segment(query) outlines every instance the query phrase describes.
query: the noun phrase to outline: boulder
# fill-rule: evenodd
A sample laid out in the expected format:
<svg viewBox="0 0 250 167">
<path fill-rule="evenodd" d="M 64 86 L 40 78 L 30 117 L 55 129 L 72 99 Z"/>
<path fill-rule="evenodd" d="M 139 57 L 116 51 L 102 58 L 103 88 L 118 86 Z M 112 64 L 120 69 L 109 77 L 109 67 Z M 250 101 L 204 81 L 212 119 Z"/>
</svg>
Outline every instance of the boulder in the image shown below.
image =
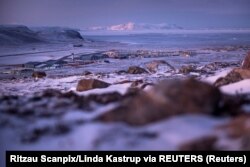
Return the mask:
<svg viewBox="0 0 250 167">
<path fill-rule="evenodd" d="M 142 84 L 143 84 L 143 80 L 136 80 L 132 82 L 131 87 L 137 87 Z"/>
<path fill-rule="evenodd" d="M 116 50 L 112 50 L 108 51 L 103 53 L 103 54 L 108 56 L 110 58 L 119 58 L 119 52 Z"/>
<path fill-rule="evenodd" d="M 149 72 L 144 69 L 140 67 L 136 66 L 131 66 L 131 68 L 130 66 L 127 72 L 127 73 L 132 74 L 140 74 L 147 73 Z"/>
<path fill-rule="evenodd" d="M 93 73 L 89 71 L 85 71 L 84 70 L 83 75 L 91 75 Z"/>
<path fill-rule="evenodd" d="M 188 65 L 184 66 L 181 66 L 180 70 L 179 68 L 179 73 L 188 74 L 191 72 L 196 72 L 197 71 L 196 68 L 198 68 L 194 65 Z"/>
<path fill-rule="evenodd" d="M 145 65 L 148 70 L 153 73 L 154 73 L 160 69 L 164 68 L 166 72 L 167 71 L 175 70 L 175 68 L 165 61 L 163 60 L 154 60 L 154 61 L 146 63 Z"/>
<path fill-rule="evenodd" d="M 105 82 L 100 80 L 94 79 L 83 79 L 78 82 L 76 90 L 82 92 L 80 91 L 84 91 L 97 88 L 105 88 L 111 85 L 111 84 Z"/>
<path fill-rule="evenodd" d="M 235 68 L 224 77 L 222 77 L 216 80 L 217 81 L 213 84 L 217 87 L 223 86 L 226 85 L 233 83 L 238 82 L 245 79 L 250 79 L 250 70 L 247 69 Z"/>
<path fill-rule="evenodd" d="M 170 105 L 174 106 L 174 113 L 202 113 L 212 115 L 218 114 L 220 113 L 216 113 L 219 106 L 218 107 L 220 99 L 221 101 L 222 96 L 218 88 L 216 88 L 209 84 L 190 78 L 191 79 L 181 80 L 169 80 L 171 81 L 166 80 L 161 82 L 155 89 L 155 93 L 160 95 L 161 97 L 166 99 L 169 104 Z"/>
<path fill-rule="evenodd" d="M 249 51 L 245 58 L 242 64 L 242 69 L 249 69 L 250 71 L 250 53 Z"/>
<path fill-rule="evenodd" d="M 250 70 L 238 68 L 235 69 L 231 72 L 234 72 L 240 74 L 240 76 L 244 79 L 250 79 Z"/>
<path fill-rule="evenodd" d="M 121 104 L 116 108 L 106 113 L 105 113 L 97 118 L 98 121 L 107 122 L 124 122 L 130 125 L 138 126 L 139 125 L 143 125 L 163 119 L 171 115 L 166 111 L 167 106 L 164 101 L 152 99 L 154 97 L 147 93 L 142 91 L 138 91 L 134 96 L 131 96 L 122 100 Z"/>
<path fill-rule="evenodd" d="M 124 70 L 118 70 L 120 71 L 116 71 L 116 72 L 118 75 L 125 74 L 128 72 Z"/>
<path fill-rule="evenodd" d="M 32 77 L 35 78 L 41 78 L 46 77 L 46 73 L 43 71 L 35 71 L 34 73 L 33 71 Z"/>
<path fill-rule="evenodd" d="M 184 114 L 189 113 L 196 114 L 200 114 L 219 115 L 219 111 L 217 110 L 219 105 L 221 95 L 218 89 L 208 84 L 192 79 L 185 80 L 165 81 L 161 83 L 157 86 L 151 90 L 146 92 L 138 90 L 134 95 L 123 99 L 118 107 L 98 117 L 97 120 L 105 122 L 124 122 L 128 124 L 136 126 L 140 125 L 144 125 L 150 123 L 162 120 L 174 115 Z"/>
</svg>

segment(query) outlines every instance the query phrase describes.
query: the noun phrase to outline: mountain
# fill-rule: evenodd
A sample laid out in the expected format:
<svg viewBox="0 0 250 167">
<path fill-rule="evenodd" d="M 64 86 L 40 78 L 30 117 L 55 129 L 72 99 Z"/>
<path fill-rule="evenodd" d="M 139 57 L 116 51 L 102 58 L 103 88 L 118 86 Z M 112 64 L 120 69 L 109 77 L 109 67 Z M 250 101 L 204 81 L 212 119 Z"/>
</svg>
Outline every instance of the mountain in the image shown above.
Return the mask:
<svg viewBox="0 0 250 167">
<path fill-rule="evenodd" d="M 78 40 L 82 40 L 83 38 L 79 32 L 77 30 L 68 28 L 58 27 L 40 27 L 36 28 L 31 28 L 39 37 L 48 41 L 65 41 Z"/>
<path fill-rule="evenodd" d="M 25 44 L 33 43 L 58 42 L 69 42 L 79 40 L 83 40 L 83 38 L 77 30 L 67 28 L 55 27 L 47 27 L 33 28 L 29 28 L 25 26 L 19 25 L 0 25 L 0 45 Z"/>
<path fill-rule="evenodd" d="M 15 26 L 9 25 L 11 26 L 6 26 L 2 25 L 1 27 L 0 25 L 0 44 L 2 45 L 15 44 L 32 43 L 39 43 L 44 41 L 34 32 L 27 27 L 25 26 Z"/>
<path fill-rule="evenodd" d="M 87 28 L 86 30 L 95 31 L 99 31 L 103 30 L 108 31 L 139 31 L 156 30 L 168 30 L 183 29 L 182 27 L 175 25 L 168 24 L 164 23 L 160 24 L 146 24 L 144 23 L 138 24 L 131 22 L 127 22 L 129 23 L 115 25 L 107 26 L 108 27 L 100 26 Z"/>
</svg>

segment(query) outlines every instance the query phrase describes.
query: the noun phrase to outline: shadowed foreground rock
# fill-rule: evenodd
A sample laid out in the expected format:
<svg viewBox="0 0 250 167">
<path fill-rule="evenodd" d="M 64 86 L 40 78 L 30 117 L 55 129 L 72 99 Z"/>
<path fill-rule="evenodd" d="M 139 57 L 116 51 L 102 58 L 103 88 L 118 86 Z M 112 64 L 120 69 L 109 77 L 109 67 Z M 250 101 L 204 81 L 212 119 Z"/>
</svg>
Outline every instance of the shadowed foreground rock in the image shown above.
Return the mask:
<svg viewBox="0 0 250 167">
<path fill-rule="evenodd" d="M 179 148 L 180 151 L 215 151 L 219 149 L 216 147 L 216 143 L 218 139 L 216 136 L 206 136 L 208 137 L 203 137 L 199 139 L 194 140 L 180 145 Z"/>
<path fill-rule="evenodd" d="M 238 82 L 245 79 L 250 79 L 250 70 L 237 68 L 233 70 L 224 77 L 217 79 L 215 83 L 213 84 L 217 87 L 223 86 L 226 85 L 233 83 Z"/>
<path fill-rule="evenodd" d="M 112 84 L 106 83 L 106 82 L 95 79 L 83 79 L 78 82 L 76 90 L 82 92 L 80 91 L 84 91 L 97 88 L 105 88 L 111 85 Z"/>
<path fill-rule="evenodd" d="M 241 115 L 237 117 L 236 117 L 227 124 L 225 125 L 219 126 L 219 129 L 222 129 L 226 131 L 229 138 L 235 139 L 237 138 L 249 136 L 250 138 L 250 125 L 249 127 L 250 119 L 250 115 L 248 114 L 243 114 L 245 115 Z M 250 145 L 250 139 L 249 141 L 249 147 Z"/>
<path fill-rule="evenodd" d="M 221 134 L 223 132 L 228 141 L 229 141 L 227 145 L 223 146 L 230 149 L 232 149 L 231 148 L 239 150 L 250 150 L 250 125 L 249 127 L 250 119 L 250 115 L 248 114 L 243 114 L 239 116 L 238 116 L 231 120 L 227 124 L 220 126 L 219 126 L 217 130 L 220 130 Z M 236 143 L 233 145 L 229 144 L 231 143 Z"/>
<path fill-rule="evenodd" d="M 105 122 L 124 122 L 131 125 L 144 125 L 153 122 L 159 121 L 174 115 L 191 113 L 194 114 L 198 114 L 221 115 L 220 111 L 218 110 L 221 97 L 220 91 L 216 88 L 208 84 L 192 79 L 187 80 L 181 80 L 165 81 L 161 83 L 157 86 L 150 92 L 138 91 L 135 96 L 128 98 L 123 99 L 118 107 L 100 116 L 100 117 L 96 119 Z"/>
</svg>

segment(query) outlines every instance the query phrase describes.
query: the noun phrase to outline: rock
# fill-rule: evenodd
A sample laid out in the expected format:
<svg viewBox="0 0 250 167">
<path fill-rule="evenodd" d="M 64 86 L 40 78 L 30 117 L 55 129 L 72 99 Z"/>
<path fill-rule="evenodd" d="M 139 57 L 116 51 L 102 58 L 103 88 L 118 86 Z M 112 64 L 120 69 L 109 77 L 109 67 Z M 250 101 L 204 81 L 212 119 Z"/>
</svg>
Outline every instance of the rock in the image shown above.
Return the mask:
<svg viewBox="0 0 250 167">
<path fill-rule="evenodd" d="M 83 44 L 73 44 L 73 47 L 83 47 Z"/>
<path fill-rule="evenodd" d="M 219 126 L 218 129 L 222 129 L 222 130 L 226 131 L 228 137 L 234 139 L 242 137 L 247 134 L 247 136 L 250 132 L 250 128 L 249 124 L 250 120 L 250 115 L 248 114 L 243 114 L 233 119 L 228 123 L 224 125 Z"/>
<path fill-rule="evenodd" d="M 168 106 L 164 104 L 164 102 L 153 99 L 153 97 L 149 95 L 149 94 L 142 91 L 138 91 L 134 96 L 127 98 L 124 99 L 118 107 L 98 117 L 96 120 L 104 122 L 124 122 L 128 124 L 136 126 L 141 125 L 142 125 L 160 120 L 165 118 L 170 115 L 166 112 L 166 107 Z"/>
<path fill-rule="evenodd" d="M 250 79 L 250 70 L 237 68 L 235 69 L 231 72 L 239 73 L 242 78 L 245 79 Z"/>
<path fill-rule="evenodd" d="M 241 142 L 241 147 L 240 145 L 241 150 L 249 151 L 250 149 L 250 134 L 248 131 L 248 134 L 245 134 L 242 139 Z"/>
<path fill-rule="evenodd" d="M 242 64 L 242 69 L 249 69 L 250 71 L 250 53 L 249 51 L 245 58 Z"/>
<path fill-rule="evenodd" d="M 78 82 L 76 90 L 82 92 L 80 91 L 84 91 L 97 88 L 105 88 L 111 85 L 111 84 L 95 79 L 83 79 Z"/>
<path fill-rule="evenodd" d="M 217 81 L 213 84 L 217 87 L 223 86 L 226 85 L 233 83 L 238 82 L 245 79 L 250 79 L 250 70 L 244 69 L 236 68 L 230 72 L 224 77 L 222 77 L 216 80 Z"/>
<path fill-rule="evenodd" d="M 42 71 L 35 71 L 34 73 L 33 71 L 32 77 L 35 78 L 41 78 L 46 77 L 46 73 Z"/>
<path fill-rule="evenodd" d="M 145 65 L 146 67 L 149 71 L 154 73 L 159 70 L 159 66 L 162 66 L 161 69 L 164 68 L 165 70 L 166 71 L 175 70 L 175 68 L 165 61 L 163 60 L 154 60 L 154 61 L 146 63 Z"/>
<path fill-rule="evenodd" d="M 237 117 L 236 117 L 228 123 L 224 125 L 219 126 L 218 129 L 225 133 L 227 135 L 224 137 L 227 137 L 229 141 L 233 142 L 237 141 L 238 145 L 238 149 L 243 150 L 249 150 L 250 148 L 250 128 L 249 124 L 250 120 L 250 115 L 248 114 L 244 114 Z M 230 147 L 229 145 L 228 147 Z"/>
<path fill-rule="evenodd" d="M 178 150 L 183 151 L 214 151 L 218 150 L 217 145 L 216 147 L 216 143 L 218 139 L 216 136 L 205 136 L 207 137 L 202 137 L 202 138 L 191 141 L 180 145 Z"/>
<path fill-rule="evenodd" d="M 128 72 L 124 70 L 120 70 L 116 72 L 118 75 L 125 74 Z"/>
<path fill-rule="evenodd" d="M 218 89 L 208 84 L 191 79 L 187 80 L 183 80 L 167 81 L 161 83 L 153 89 L 147 92 L 142 91 L 138 91 L 132 96 L 123 99 L 118 107 L 104 114 L 96 119 L 105 122 L 124 122 L 128 124 L 136 126 L 140 125 L 144 125 L 150 123 L 162 120 L 174 115 L 189 113 L 197 114 L 220 115 L 218 110 L 221 95 Z"/>
<path fill-rule="evenodd" d="M 140 67 L 136 66 L 131 66 L 131 68 L 130 66 L 127 72 L 127 73 L 132 74 L 140 74 L 147 73 L 149 72 L 144 69 Z"/>
<path fill-rule="evenodd" d="M 212 115 L 219 115 L 219 113 L 216 113 L 218 110 L 220 100 L 222 96 L 218 88 L 216 88 L 211 85 L 191 78 L 192 79 L 180 80 L 163 81 L 156 87 L 155 92 L 165 98 L 169 104 L 170 105 L 172 105 L 175 110 L 174 113 L 202 113 Z"/>
<path fill-rule="evenodd" d="M 179 68 L 179 73 L 188 74 L 191 72 L 197 72 L 196 68 L 198 68 L 194 65 L 187 65 L 185 66 L 181 66 L 180 70 Z"/>
<path fill-rule="evenodd" d="M 231 72 L 225 77 L 222 77 L 217 79 L 214 84 L 214 86 L 218 87 L 226 85 L 237 82 L 242 80 L 242 78 L 240 74 L 239 73 Z"/>
<path fill-rule="evenodd" d="M 105 63 L 110 63 L 110 61 L 108 60 L 104 60 Z"/>
<path fill-rule="evenodd" d="M 119 58 L 119 52 L 116 50 L 112 50 L 108 51 L 103 53 L 103 54 L 108 56 L 110 58 Z"/>
<path fill-rule="evenodd" d="M 56 124 L 53 126 L 36 127 L 30 130 L 25 132 L 21 137 L 21 142 L 24 143 L 31 143 L 35 142 L 41 138 L 42 136 L 49 135 L 60 135 L 68 133 L 71 130 L 69 125 L 61 123 L 57 124 Z"/>
<path fill-rule="evenodd" d="M 230 114 L 232 116 L 236 116 L 241 114 L 245 112 L 244 111 L 241 106 L 245 105 L 245 104 L 249 103 L 246 96 L 244 95 L 239 95 L 235 96 L 231 95 L 223 94 L 221 101 L 221 108 L 220 106 L 221 113 L 225 113 L 226 115 Z"/>
<path fill-rule="evenodd" d="M 116 102 L 122 99 L 123 97 L 120 93 L 116 92 L 112 92 L 110 93 L 105 93 L 98 95 L 100 94 L 93 94 L 89 95 L 86 99 L 89 101 L 93 101 L 100 104 L 107 104 L 112 102 Z"/>
<path fill-rule="evenodd" d="M 44 97 L 50 97 L 59 96 L 63 93 L 60 92 L 60 90 L 52 89 L 47 89 L 43 91 L 41 96 Z M 35 97 L 37 98 L 36 95 Z"/>
<path fill-rule="evenodd" d="M 21 137 L 21 142 L 24 143 L 31 143 L 36 141 L 43 135 L 48 134 L 49 130 L 50 130 L 49 127 L 45 127 L 41 128 L 35 128 L 31 130 L 25 132 Z"/>
<path fill-rule="evenodd" d="M 91 75 L 93 73 L 89 71 L 84 71 L 83 75 Z"/>
<path fill-rule="evenodd" d="M 122 84 L 131 83 L 133 81 L 127 80 L 121 80 L 123 81 L 119 81 L 115 83 L 112 84 Z"/>
<path fill-rule="evenodd" d="M 152 83 L 144 83 L 143 85 L 142 83 L 141 89 L 145 90 L 149 89 L 154 86 L 156 85 Z"/>
<path fill-rule="evenodd" d="M 218 70 L 223 68 L 232 67 L 238 67 L 240 63 L 241 62 L 214 62 L 207 64 L 202 67 L 201 70 L 207 72 L 205 73 L 210 73 L 210 72 Z"/>
<path fill-rule="evenodd" d="M 137 81 L 133 81 L 131 85 L 131 87 L 137 87 L 143 83 L 143 80 L 135 80 Z"/>
</svg>

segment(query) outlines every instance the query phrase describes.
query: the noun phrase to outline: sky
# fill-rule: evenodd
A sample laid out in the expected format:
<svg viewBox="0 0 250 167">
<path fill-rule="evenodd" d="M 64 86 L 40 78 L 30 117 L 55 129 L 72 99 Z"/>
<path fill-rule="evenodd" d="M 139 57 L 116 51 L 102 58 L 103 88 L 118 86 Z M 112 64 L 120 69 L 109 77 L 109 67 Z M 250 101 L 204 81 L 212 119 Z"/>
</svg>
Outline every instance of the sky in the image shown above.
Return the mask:
<svg viewBox="0 0 250 167">
<path fill-rule="evenodd" d="M 95 26 L 106 26 L 130 22 L 139 23 L 158 24 L 162 23 L 173 24 L 187 28 L 250 28 L 250 0 L 0 0 L 0 24 L 18 24 L 30 26 L 59 26 L 79 28 L 83 28 Z"/>
</svg>

